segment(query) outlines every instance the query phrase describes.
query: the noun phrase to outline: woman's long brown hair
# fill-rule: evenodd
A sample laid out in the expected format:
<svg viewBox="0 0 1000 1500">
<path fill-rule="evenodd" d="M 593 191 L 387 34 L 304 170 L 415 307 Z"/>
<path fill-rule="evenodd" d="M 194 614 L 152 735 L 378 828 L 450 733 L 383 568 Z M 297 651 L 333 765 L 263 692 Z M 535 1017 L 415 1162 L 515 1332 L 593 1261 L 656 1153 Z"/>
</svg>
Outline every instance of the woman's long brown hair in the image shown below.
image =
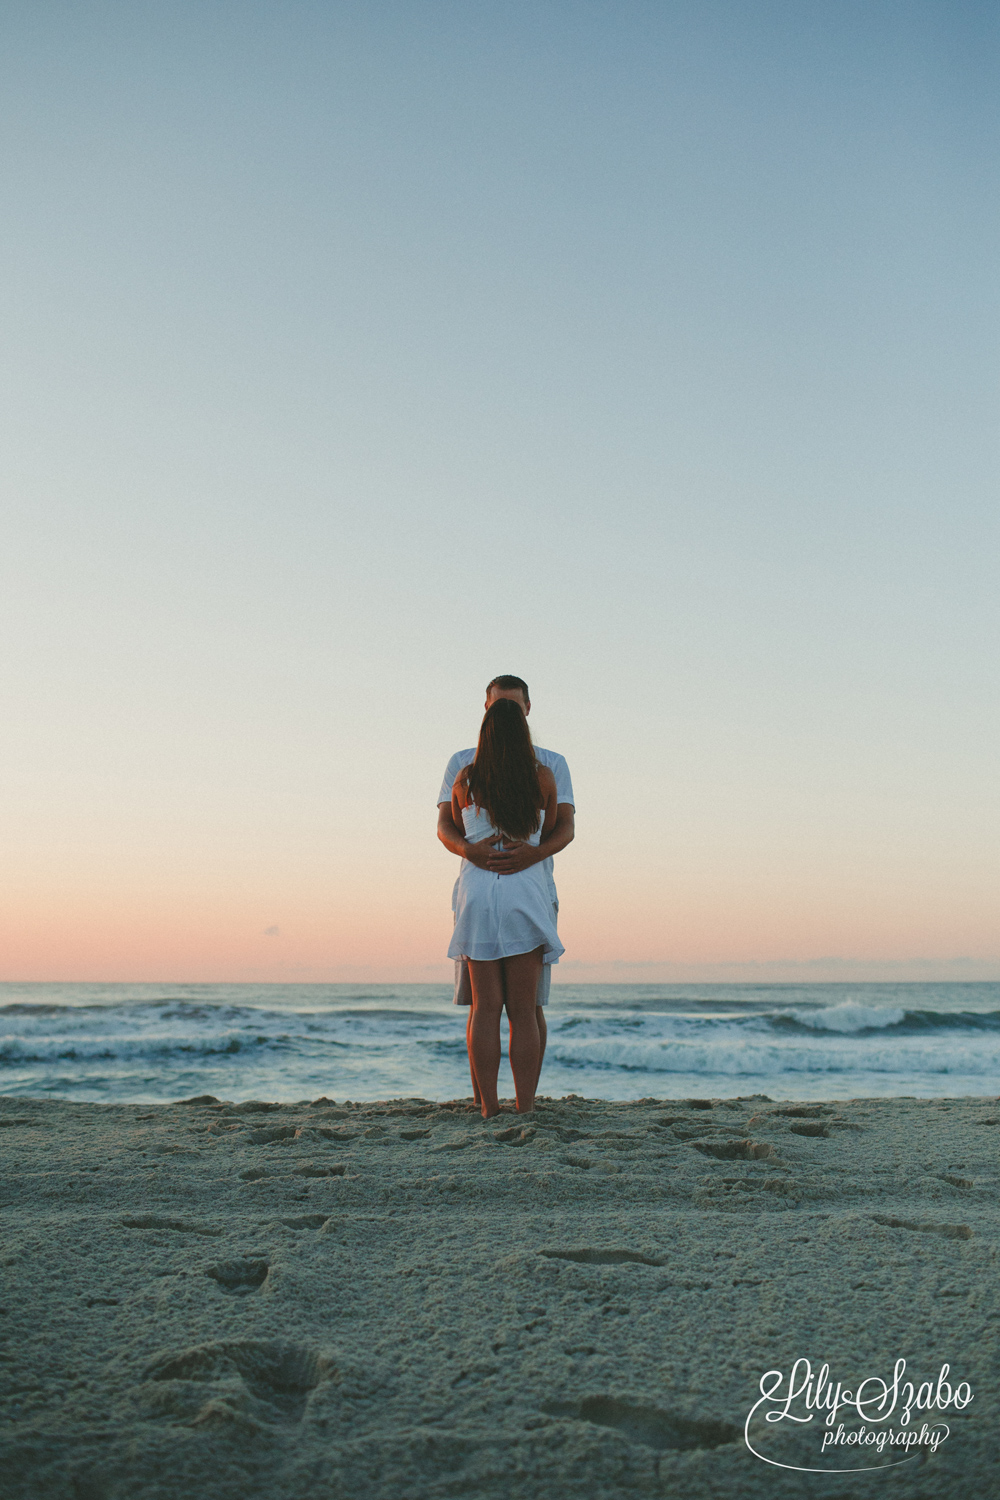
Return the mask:
<svg viewBox="0 0 1000 1500">
<path fill-rule="evenodd" d="M 514 839 L 525 840 L 538 829 L 543 801 L 536 759 L 526 718 L 520 706 L 512 699 L 502 698 L 496 700 L 487 710 L 482 722 L 475 759 L 465 774 L 466 788 L 471 801 L 488 813 L 495 826 L 503 833 Z"/>
</svg>

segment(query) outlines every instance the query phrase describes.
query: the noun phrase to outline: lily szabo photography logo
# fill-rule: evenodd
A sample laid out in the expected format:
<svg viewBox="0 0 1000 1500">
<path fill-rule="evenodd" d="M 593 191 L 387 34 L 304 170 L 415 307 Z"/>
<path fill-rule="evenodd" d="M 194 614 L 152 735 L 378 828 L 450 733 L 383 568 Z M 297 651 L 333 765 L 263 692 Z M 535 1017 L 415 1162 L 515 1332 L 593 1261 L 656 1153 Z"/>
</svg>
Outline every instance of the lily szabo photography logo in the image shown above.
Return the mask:
<svg viewBox="0 0 1000 1500">
<path fill-rule="evenodd" d="M 760 1395 L 747 1416 L 743 1435 L 750 1452 L 767 1464 L 800 1472 L 843 1473 L 894 1467 L 937 1451 L 950 1435 L 950 1427 L 942 1414 L 963 1411 L 975 1398 L 968 1381 L 950 1381 L 950 1366 L 943 1363 L 937 1377 L 919 1382 L 905 1379 L 906 1359 L 897 1359 L 890 1381 L 874 1374 L 849 1387 L 833 1377 L 826 1362 L 815 1374 L 809 1359 L 797 1359 L 787 1376 L 780 1368 L 767 1371 L 759 1380 Z M 795 1432 L 794 1452 L 784 1451 L 783 1458 L 799 1457 L 803 1462 L 780 1461 L 776 1455 L 785 1446 L 776 1440 L 779 1431 L 788 1436 Z M 768 1448 L 775 1457 L 759 1450 L 759 1445 Z"/>
</svg>

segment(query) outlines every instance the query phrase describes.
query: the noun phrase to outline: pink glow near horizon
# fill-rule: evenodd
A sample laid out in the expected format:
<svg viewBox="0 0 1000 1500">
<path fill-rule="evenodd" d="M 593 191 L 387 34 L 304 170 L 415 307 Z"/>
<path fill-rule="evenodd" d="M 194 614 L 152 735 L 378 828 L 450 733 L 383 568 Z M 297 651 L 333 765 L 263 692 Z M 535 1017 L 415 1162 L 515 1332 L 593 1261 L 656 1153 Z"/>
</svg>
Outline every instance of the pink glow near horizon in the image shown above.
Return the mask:
<svg viewBox="0 0 1000 1500">
<path fill-rule="evenodd" d="M 0 78 L 5 228 L 0 260 L 16 308 L 7 331 L 0 608 L 3 774 L 0 778 L 0 980 L 446 979 L 453 862 L 434 840 L 434 799 L 448 754 L 475 740 L 486 681 L 504 671 L 528 679 L 536 740 L 568 757 L 578 797 L 578 840 L 557 861 L 566 979 L 726 974 L 1000 977 L 1000 820 L 995 410 L 995 13 L 980 7 L 855 8 L 827 5 L 449 8 L 447 24 L 427 24 L 423 7 L 257 6 L 249 28 L 241 6 L 179 3 L 116 21 L 114 9 L 22 7 L 6 19 Z"/>
<path fill-rule="evenodd" d="M 310 894 L 204 888 L 153 892 L 143 889 L 40 892 L 9 902 L 4 921 L 4 980 L 234 981 L 447 980 L 451 859 L 432 850 L 419 894 L 391 885 L 388 898 L 376 879 L 353 879 L 346 887 L 319 883 Z M 599 864 L 579 843 L 556 864 L 562 899 L 561 931 L 568 950 L 558 980 L 668 978 L 677 970 L 691 975 L 808 973 L 810 962 L 822 956 L 851 960 L 850 975 L 962 978 L 1000 977 L 994 953 L 989 902 L 973 910 L 960 898 L 943 907 L 935 892 L 873 904 L 874 891 L 837 887 L 827 878 L 825 890 L 796 890 L 789 882 L 748 890 L 702 880 L 664 882 L 659 892 L 609 890 L 601 881 Z M 836 963 L 815 971 L 819 977 L 839 977 Z"/>
</svg>

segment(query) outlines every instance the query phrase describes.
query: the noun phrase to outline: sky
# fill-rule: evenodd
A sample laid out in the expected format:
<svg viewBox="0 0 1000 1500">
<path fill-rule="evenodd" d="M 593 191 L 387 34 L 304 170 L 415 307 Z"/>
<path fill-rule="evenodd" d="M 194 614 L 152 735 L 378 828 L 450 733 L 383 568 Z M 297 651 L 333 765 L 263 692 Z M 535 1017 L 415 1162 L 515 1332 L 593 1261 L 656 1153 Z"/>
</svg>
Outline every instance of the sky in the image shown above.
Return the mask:
<svg viewBox="0 0 1000 1500">
<path fill-rule="evenodd" d="M 536 742 L 567 756 L 577 796 L 577 839 L 557 860 L 564 980 L 1000 979 L 998 600 L 998 32 L 996 7 L 959 0 L 720 0 L 349 3 L 31 3 L 0 5 L 0 381 L 0 694 L 0 980 L 389 981 L 446 979 L 454 860 L 435 839 L 436 793 L 450 752 L 475 743 L 488 679 L 508 671 L 528 680 Z"/>
</svg>

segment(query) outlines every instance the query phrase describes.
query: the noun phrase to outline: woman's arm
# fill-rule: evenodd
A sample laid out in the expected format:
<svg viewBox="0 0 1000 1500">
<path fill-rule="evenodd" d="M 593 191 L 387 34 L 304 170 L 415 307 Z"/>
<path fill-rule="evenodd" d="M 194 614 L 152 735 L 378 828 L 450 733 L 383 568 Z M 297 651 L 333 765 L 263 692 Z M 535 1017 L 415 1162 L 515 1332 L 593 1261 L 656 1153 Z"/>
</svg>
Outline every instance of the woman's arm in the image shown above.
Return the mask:
<svg viewBox="0 0 1000 1500">
<path fill-rule="evenodd" d="M 481 868 L 486 868 L 496 840 L 487 839 L 479 842 L 471 842 L 465 837 L 462 811 L 468 800 L 463 777 L 459 774 L 453 785 L 451 802 L 438 804 L 438 838 L 450 852 Z"/>
<path fill-rule="evenodd" d="M 456 777 L 452 787 L 451 810 L 452 821 L 459 830 L 464 828 L 463 810 L 467 801 L 467 797 L 463 783 L 463 775 L 461 771 Z"/>
<path fill-rule="evenodd" d="M 456 821 L 452 802 L 438 804 L 438 815 L 437 836 L 448 851 L 481 868 L 486 868 L 488 859 L 493 852 L 493 844 L 488 840 L 476 843 L 467 841 L 463 831 L 463 823 L 460 810 Z"/>
<path fill-rule="evenodd" d="M 540 768 L 539 775 L 540 787 L 545 798 L 544 809 L 544 818 L 541 831 L 541 841 L 544 842 L 554 829 L 557 819 L 557 795 L 555 778 L 551 770 L 547 768 Z"/>
</svg>

